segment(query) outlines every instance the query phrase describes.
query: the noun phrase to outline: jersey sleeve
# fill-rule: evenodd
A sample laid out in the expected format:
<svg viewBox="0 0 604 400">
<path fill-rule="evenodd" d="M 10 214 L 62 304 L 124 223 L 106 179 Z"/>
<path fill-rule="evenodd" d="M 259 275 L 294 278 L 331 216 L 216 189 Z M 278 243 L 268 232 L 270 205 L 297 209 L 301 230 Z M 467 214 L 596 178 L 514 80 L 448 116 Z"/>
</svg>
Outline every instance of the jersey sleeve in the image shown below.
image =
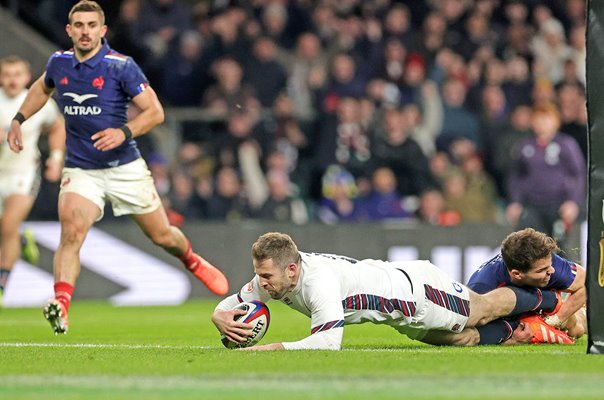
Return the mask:
<svg viewBox="0 0 604 400">
<path fill-rule="evenodd" d="M 140 68 L 132 58 L 128 57 L 123 69 L 120 79 L 120 83 L 123 90 L 130 98 L 133 98 L 144 91 L 149 85 L 148 80 Z"/>
<path fill-rule="evenodd" d="M 282 345 L 287 349 L 313 349 L 336 350 L 340 349 L 343 336 L 344 318 L 344 312 L 341 301 L 339 281 L 334 277 L 330 276 L 322 276 L 305 283 L 305 288 L 304 286 L 306 305 L 311 312 L 311 336 L 296 342 L 286 342 Z"/>
<path fill-rule="evenodd" d="M 243 286 L 239 292 L 228 297 L 223 300 L 216 306 L 215 310 L 230 310 L 238 304 L 245 302 L 248 302 L 256 300 L 266 303 L 271 299 L 269 294 L 259 286 L 259 279 L 256 274 L 250 282 Z"/>
<path fill-rule="evenodd" d="M 569 288 L 573 283 L 577 273 L 577 268 L 575 263 L 560 256 L 555 253 L 552 257 L 552 265 L 556 271 L 552 275 L 548 284 L 546 288 L 550 289 L 565 290 Z"/>
<path fill-rule="evenodd" d="M 44 84 L 49 88 L 55 88 L 56 85 L 54 81 L 55 72 L 56 68 L 56 63 L 54 62 L 56 58 L 60 53 L 61 52 L 55 52 L 49 59 L 46 65 L 45 70 Z"/>
</svg>

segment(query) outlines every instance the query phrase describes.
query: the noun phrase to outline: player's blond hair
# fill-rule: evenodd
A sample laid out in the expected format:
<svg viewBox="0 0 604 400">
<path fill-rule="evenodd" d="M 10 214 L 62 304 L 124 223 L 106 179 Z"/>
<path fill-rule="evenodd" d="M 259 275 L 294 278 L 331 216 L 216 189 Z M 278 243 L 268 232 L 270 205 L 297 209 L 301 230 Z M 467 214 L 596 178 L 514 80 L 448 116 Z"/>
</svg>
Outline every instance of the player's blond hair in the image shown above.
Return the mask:
<svg viewBox="0 0 604 400">
<path fill-rule="evenodd" d="M 74 13 L 79 12 L 97 12 L 100 17 L 100 21 L 101 25 L 105 25 L 105 15 L 103 10 L 99 4 L 95 1 L 87 0 L 81 0 L 72 7 L 68 15 L 68 19 L 70 24 L 72 23 L 72 18 Z"/>
<path fill-rule="evenodd" d="M 277 232 L 271 232 L 261 235 L 252 246 L 252 258 L 258 262 L 261 262 L 272 258 L 274 265 L 285 269 L 292 262 L 299 262 L 300 256 L 298 249 L 292 238 L 288 234 Z"/>
<path fill-rule="evenodd" d="M 501 250 L 502 257 L 508 270 L 516 269 L 522 272 L 528 272 L 532 267 L 535 262 L 553 254 L 558 252 L 559 248 L 555 240 L 549 236 L 532 228 L 528 228 L 512 233 L 506 237 L 502 243 Z"/>
</svg>

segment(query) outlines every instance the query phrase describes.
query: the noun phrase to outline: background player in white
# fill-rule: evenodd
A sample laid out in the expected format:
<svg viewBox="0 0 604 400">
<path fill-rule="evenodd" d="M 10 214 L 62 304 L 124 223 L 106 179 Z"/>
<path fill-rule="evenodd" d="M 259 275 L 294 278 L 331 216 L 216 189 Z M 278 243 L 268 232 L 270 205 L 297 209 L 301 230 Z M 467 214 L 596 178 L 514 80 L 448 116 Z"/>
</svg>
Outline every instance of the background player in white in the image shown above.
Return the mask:
<svg viewBox="0 0 604 400">
<path fill-rule="evenodd" d="M 104 38 L 107 30 L 103 9 L 95 2 L 83 0 L 74 5 L 70 11 L 66 31 L 73 43 L 73 50 L 57 52 L 51 56 L 44 73 L 33 85 L 11 124 L 8 140 L 10 148 L 19 154 L 25 147 L 20 124 L 41 109 L 53 92 L 66 120 L 67 150 L 59 197 L 59 217 L 61 224 L 61 240 L 54 258 L 55 296 L 44 309 L 44 316 L 50 323 L 55 333 L 66 333 L 68 328 L 67 314 L 75 284 L 80 272 L 79 252 L 87 233 L 93 224 L 102 217 L 105 201 L 110 200 L 116 215 L 130 215 L 143 231 L 154 243 L 181 260 L 186 268 L 216 294 L 225 294 L 228 290 L 228 281 L 221 271 L 192 251 L 189 241 L 179 229 L 170 225 L 146 164 L 142 158 L 133 138 L 144 134 L 164 120 L 163 108 L 143 73 L 131 58 L 113 51 Z M 142 111 L 134 119 L 127 121 L 127 108 L 130 101 Z"/>
<path fill-rule="evenodd" d="M 356 260 L 339 255 L 300 252 L 291 238 L 287 234 L 271 232 L 261 236 L 252 246 L 252 259 L 256 276 L 238 293 L 226 298 L 217 305 L 212 320 L 220 332 L 232 341 L 242 343 L 251 333 L 251 325 L 234 321 L 235 316 L 244 314 L 244 310 L 231 310 L 234 306 L 243 301 L 276 299 L 311 318 L 311 335 L 299 341 L 261 345 L 248 348 L 254 350 L 302 349 L 322 349 L 339 350 L 341 346 L 344 325 L 368 322 L 387 325 L 412 338 L 431 344 L 474 345 L 482 342 L 480 327 L 498 317 L 520 314 L 530 310 L 556 311 L 560 300 L 554 292 L 535 289 L 528 290 L 516 287 L 502 288 L 480 295 L 452 280 L 441 270 L 427 261 L 389 262 L 377 260 Z"/>
<path fill-rule="evenodd" d="M 0 306 L 9 275 L 21 252 L 19 228 L 31 210 L 40 185 L 40 153 L 38 149 L 38 140 L 42 131 L 48 132 L 48 140 L 50 155 L 46 162 L 45 178 L 52 182 L 58 181 L 62 169 L 65 143 L 65 129 L 63 119 L 54 101 L 50 99 L 35 116 L 23 124 L 25 147 L 23 153 L 18 155 L 10 151 L 5 141 L 12 118 L 27 95 L 26 85 L 31 81 L 30 65 L 27 61 L 17 56 L 9 56 L 0 60 L 0 244 Z"/>
</svg>

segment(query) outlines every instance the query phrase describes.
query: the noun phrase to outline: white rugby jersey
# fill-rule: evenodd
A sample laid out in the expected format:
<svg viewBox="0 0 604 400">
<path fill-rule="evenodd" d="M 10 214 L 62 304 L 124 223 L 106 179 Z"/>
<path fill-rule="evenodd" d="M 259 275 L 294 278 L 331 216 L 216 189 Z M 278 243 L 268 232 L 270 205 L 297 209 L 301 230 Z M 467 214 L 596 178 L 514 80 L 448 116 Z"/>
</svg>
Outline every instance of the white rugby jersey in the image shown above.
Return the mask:
<svg viewBox="0 0 604 400">
<path fill-rule="evenodd" d="M 50 125 L 61 116 L 54 100 L 50 99 L 42 109 L 25 121 L 21 126 L 23 143 L 23 150 L 18 154 L 11 151 L 6 140 L 0 147 L 0 173 L 6 172 L 29 171 L 38 167 L 40 155 L 38 147 L 38 141 L 42 128 Z M 13 98 L 8 97 L 2 88 L 0 88 L 0 126 L 7 136 L 11 122 L 27 95 L 27 90 L 24 90 L 18 95 Z"/>
<path fill-rule="evenodd" d="M 301 270 L 297 286 L 279 301 L 311 318 L 311 336 L 296 342 L 283 343 L 286 349 L 340 349 L 344 324 L 354 324 L 368 322 L 393 326 L 405 326 L 412 322 L 417 309 L 422 306 L 424 299 L 423 289 L 420 296 L 414 296 L 409 274 L 413 274 L 413 269 L 420 268 L 430 263 L 426 261 L 413 261 L 392 263 L 378 260 L 357 260 L 342 256 L 329 254 L 301 252 Z M 259 284 L 259 278 L 257 274 L 240 292 L 224 299 L 215 309 L 228 310 L 243 301 L 259 300 L 265 302 L 271 299 L 269 295 Z"/>
</svg>

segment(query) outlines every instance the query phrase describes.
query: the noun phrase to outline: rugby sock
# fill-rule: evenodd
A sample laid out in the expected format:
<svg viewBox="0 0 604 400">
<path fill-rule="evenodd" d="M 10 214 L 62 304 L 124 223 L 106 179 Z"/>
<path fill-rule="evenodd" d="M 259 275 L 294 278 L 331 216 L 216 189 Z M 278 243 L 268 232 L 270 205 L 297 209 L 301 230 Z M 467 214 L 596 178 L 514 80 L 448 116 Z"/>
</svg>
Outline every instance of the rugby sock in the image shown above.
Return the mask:
<svg viewBox="0 0 604 400">
<path fill-rule="evenodd" d="M 506 286 L 516 294 L 516 304 L 510 315 L 517 315 L 532 311 L 542 311 L 549 312 L 555 309 L 558 300 L 554 291 L 548 290 L 543 291 L 537 288 L 531 288 L 529 289 L 512 286 Z"/>
<path fill-rule="evenodd" d="M 69 309 L 70 303 L 74 288 L 73 286 L 66 282 L 58 282 L 54 284 L 55 297 L 58 301 L 62 303 L 66 311 Z"/>
<path fill-rule="evenodd" d="M 0 292 L 3 292 L 5 287 L 6 287 L 7 281 L 11 271 L 9 269 L 3 268 L 0 267 Z"/>
<path fill-rule="evenodd" d="M 192 250 L 192 248 L 189 240 L 187 240 L 187 249 L 183 255 L 178 258 L 183 262 L 183 263 L 185 267 L 191 271 L 192 271 L 198 267 L 197 258 L 196 260 L 195 254 Z"/>
<path fill-rule="evenodd" d="M 510 320 L 498 319 L 477 328 L 480 335 L 479 345 L 499 344 L 511 337 L 514 331 L 519 324 L 519 322 L 514 320 Z"/>
</svg>

